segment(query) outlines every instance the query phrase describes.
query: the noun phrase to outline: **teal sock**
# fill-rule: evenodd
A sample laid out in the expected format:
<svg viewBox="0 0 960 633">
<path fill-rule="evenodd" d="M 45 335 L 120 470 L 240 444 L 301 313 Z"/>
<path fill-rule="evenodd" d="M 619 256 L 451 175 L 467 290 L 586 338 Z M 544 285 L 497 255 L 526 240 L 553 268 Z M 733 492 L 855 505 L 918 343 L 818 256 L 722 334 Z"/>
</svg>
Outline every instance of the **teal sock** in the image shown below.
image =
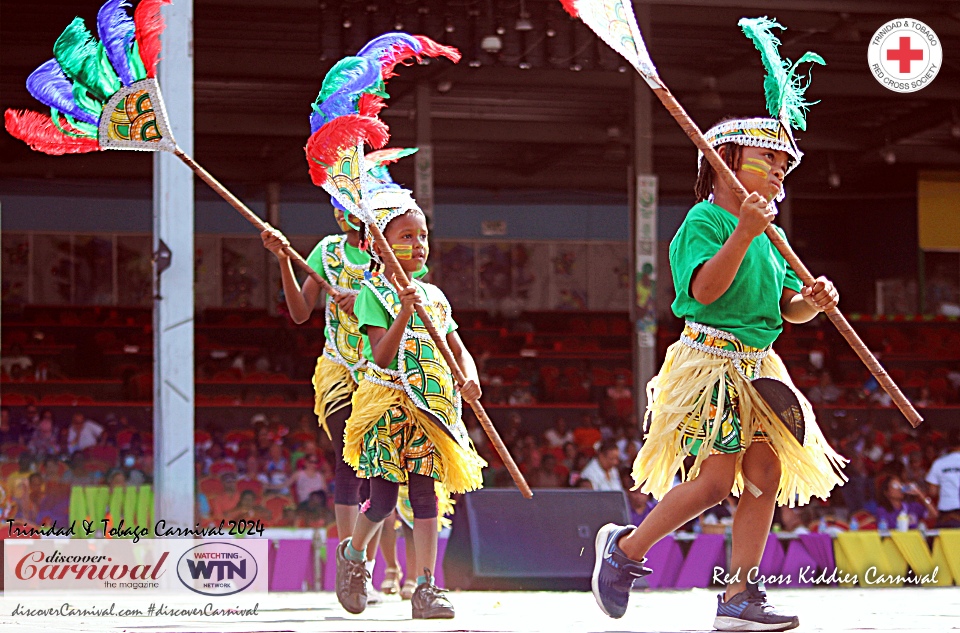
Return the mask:
<svg viewBox="0 0 960 633">
<path fill-rule="evenodd" d="M 352 544 L 352 540 L 347 543 L 344 555 L 347 560 L 361 562 L 359 561 L 364 561 L 365 557 L 364 551 L 355 549 Z"/>
<path fill-rule="evenodd" d="M 426 576 L 420 575 L 422 576 L 418 576 L 416 582 L 418 586 L 427 582 Z"/>
</svg>

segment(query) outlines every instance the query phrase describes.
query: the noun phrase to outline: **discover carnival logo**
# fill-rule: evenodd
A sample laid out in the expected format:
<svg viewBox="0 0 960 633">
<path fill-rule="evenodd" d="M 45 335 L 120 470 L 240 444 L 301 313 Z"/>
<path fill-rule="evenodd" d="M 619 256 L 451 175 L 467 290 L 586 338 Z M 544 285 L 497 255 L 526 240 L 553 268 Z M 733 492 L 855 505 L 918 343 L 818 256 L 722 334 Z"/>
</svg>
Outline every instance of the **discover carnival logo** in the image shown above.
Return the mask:
<svg viewBox="0 0 960 633">
<path fill-rule="evenodd" d="M 870 41 L 868 48 L 868 63 L 872 74 L 881 85 L 895 92 L 906 93 L 918 91 L 931 83 L 939 72 L 943 58 L 943 50 L 939 39 L 934 31 L 925 23 L 909 18 L 890 20 L 878 29 Z"/>
<path fill-rule="evenodd" d="M 3 593 L 40 591 L 91 592 L 108 591 L 113 595 L 136 593 L 181 593 L 192 592 L 214 597 L 267 592 L 269 575 L 269 541 L 265 539 L 246 538 L 234 541 L 187 539 L 101 539 L 3 539 Z"/>
<path fill-rule="evenodd" d="M 239 545 L 223 542 L 205 542 L 184 552 L 177 564 L 177 575 L 185 587 L 199 594 L 210 596 L 228 596 L 242 591 L 253 584 L 257 577 L 259 568 L 255 556 Z"/>
</svg>

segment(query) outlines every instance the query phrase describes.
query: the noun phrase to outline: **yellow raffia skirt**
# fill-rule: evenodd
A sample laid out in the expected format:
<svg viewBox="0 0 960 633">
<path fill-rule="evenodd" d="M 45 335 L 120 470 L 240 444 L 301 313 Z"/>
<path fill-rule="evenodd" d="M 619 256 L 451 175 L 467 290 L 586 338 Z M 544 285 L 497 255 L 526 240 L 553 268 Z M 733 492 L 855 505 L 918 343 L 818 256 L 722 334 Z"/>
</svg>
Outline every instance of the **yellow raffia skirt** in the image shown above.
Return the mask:
<svg viewBox="0 0 960 633">
<path fill-rule="evenodd" d="M 741 430 L 741 446 L 732 493 L 739 496 L 745 487 L 741 459 L 752 441 L 767 441 L 780 459 L 781 475 L 776 500 L 778 505 L 805 505 L 812 497 L 827 498 L 834 487 L 847 481 L 841 470 L 847 461 L 830 447 L 817 424 L 811 404 L 798 392 L 806 427 L 803 447 L 777 418 L 774 412 L 735 365 L 739 361 L 696 349 L 678 341 L 669 347 L 661 371 L 647 385 L 648 410 L 644 419 L 648 432 L 631 471 L 636 487 L 660 500 L 671 488 L 678 473 L 683 481 L 693 480 L 711 451 L 701 448 L 688 470 L 683 463 L 694 451 L 690 437 L 703 437 L 702 447 L 712 447 L 720 434 L 725 406 L 730 406 L 723 396 L 718 404 L 711 403 L 711 394 L 737 393 Z M 781 359 L 771 348 L 754 377 L 772 377 L 794 386 Z M 729 347 L 730 343 L 706 337 L 706 346 Z M 735 345 L 745 347 L 734 338 Z"/>
<path fill-rule="evenodd" d="M 363 380 L 353 396 L 351 414 L 346 423 L 343 456 L 345 461 L 358 471 L 361 478 L 370 475 L 361 468 L 361 457 L 365 463 L 376 461 L 389 472 L 388 478 L 405 484 L 405 474 L 409 471 L 431 476 L 441 482 L 449 493 L 468 492 L 482 487 L 482 468 L 488 464 L 472 447 L 466 448 L 457 442 L 423 411 L 416 406 L 402 390 Z M 409 438 L 417 440 L 417 447 L 395 446 L 381 438 L 402 437 L 405 443 Z M 416 453 L 418 465 L 393 462 L 405 462 L 407 453 Z M 378 450 L 378 455 L 370 455 L 370 450 Z M 410 433 L 409 425 L 414 427 Z"/>
<path fill-rule="evenodd" d="M 319 425 L 330 439 L 331 435 L 326 421 L 329 416 L 349 405 L 351 397 L 357 387 L 353 377 L 347 368 L 321 355 L 318 359 L 312 380 L 315 396 L 315 404 L 314 411 L 318 419 Z"/>
</svg>

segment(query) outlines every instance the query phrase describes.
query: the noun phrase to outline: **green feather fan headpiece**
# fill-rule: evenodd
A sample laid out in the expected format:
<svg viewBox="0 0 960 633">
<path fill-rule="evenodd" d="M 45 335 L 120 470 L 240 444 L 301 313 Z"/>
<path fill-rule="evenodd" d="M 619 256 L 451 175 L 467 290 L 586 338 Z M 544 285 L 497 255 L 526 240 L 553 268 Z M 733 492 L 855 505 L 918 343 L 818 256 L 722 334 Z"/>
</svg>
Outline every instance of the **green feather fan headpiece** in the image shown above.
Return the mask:
<svg viewBox="0 0 960 633">
<path fill-rule="evenodd" d="M 810 84 L 810 75 L 805 77 L 797 73 L 799 65 L 807 62 L 826 65 L 821 55 L 808 51 L 796 62 L 791 64 L 790 60 L 781 59 L 778 49 L 780 41 L 770 30 L 774 28 L 786 29 L 774 20 L 763 17 L 754 19 L 743 18 L 738 23 L 747 37 L 751 39 L 761 54 L 762 61 L 767 73 L 764 82 L 767 109 L 771 116 L 788 122 L 794 129 L 806 130 L 806 114 L 809 106 L 818 102 L 809 102 L 804 99 L 804 94 Z"/>
<path fill-rule="evenodd" d="M 739 26 L 760 52 L 767 74 L 764 81 L 766 103 L 770 118 L 760 117 L 727 120 L 715 125 L 703 135 L 713 149 L 726 143 L 770 148 L 786 152 L 790 157 L 787 170 L 788 174 L 799 164 L 803 154 L 799 149 L 793 135 L 792 129 L 805 130 L 807 109 L 814 103 L 804 100 L 804 94 L 810 84 L 810 77 L 798 73 L 799 65 L 807 62 L 825 65 L 824 60 L 816 53 L 806 52 L 795 64 L 781 58 L 778 49 L 780 42 L 770 29 L 785 28 L 774 20 L 765 17 L 752 19 L 744 18 L 739 21 Z M 784 193 L 782 189 L 776 200 L 782 200 Z M 698 165 L 704 156 L 698 153 Z"/>
</svg>

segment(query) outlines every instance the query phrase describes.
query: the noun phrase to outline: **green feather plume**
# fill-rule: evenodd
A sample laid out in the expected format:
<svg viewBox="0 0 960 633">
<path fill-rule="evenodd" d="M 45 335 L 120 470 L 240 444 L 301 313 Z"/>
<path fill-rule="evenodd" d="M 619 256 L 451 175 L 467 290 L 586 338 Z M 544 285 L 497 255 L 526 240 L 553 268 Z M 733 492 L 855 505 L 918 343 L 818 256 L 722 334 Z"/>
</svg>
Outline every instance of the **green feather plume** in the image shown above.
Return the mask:
<svg viewBox="0 0 960 633">
<path fill-rule="evenodd" d="M 823 58 L 815 53 L 807 52 L 795 63 L 791 64 L 790 60 L 781 59 L 778 48 L 781 42 L 770 30 L 774 28 L 786 29 L 774 20 L 763 17 L 753 19 L 743 18 L 738 23 L 747 37 L 751 39 L 761 54 L 762 62 L 767 72 L 764 82 L 767 109 L 771 116 L 777 118 L 785 118 L 794 129 L 806 130 L 806 114 L 810 106 L 818 102 L 809 102 L 804 99 L 804 94 L 810 84 L 810 76 L 804 76 L 797 73 L 798 65 L 808 62 L 825 65 Z"/>
<path fill-rule="evenodd" d="M 109 60 L 102 44 L 94 40 L 81 18 L 75 18 L 54 43 L 54 55 L 66 75 L 89 91 L 93 97 L 103 102 L 120 89 L 121 83 Z"/>
<path fill-rule="evenodd" d="M 374 78 L 373 85 L 363 91 L 386 98 L 390 98 L 385 91 L 385 85 L 380 75 L 379 69 L 371 65 L 369 61 L 360 57 L 351 56 L 342 59 L 335 63 L 325 76 L 316 104 L 322 103 L 342 87 L 355 82 L 360 83 L 366 83 L 363 79 L 364 74 L 369 74 Z"/>
<path fill-rule="evenodd" d="M 147 72 L 139 53 L 139 44 L 134 40 L 132 47 L 132 49 L 127 52 L 127 57 L 133 77 L 138 81 L 147 77 Z"/>
</svg>

